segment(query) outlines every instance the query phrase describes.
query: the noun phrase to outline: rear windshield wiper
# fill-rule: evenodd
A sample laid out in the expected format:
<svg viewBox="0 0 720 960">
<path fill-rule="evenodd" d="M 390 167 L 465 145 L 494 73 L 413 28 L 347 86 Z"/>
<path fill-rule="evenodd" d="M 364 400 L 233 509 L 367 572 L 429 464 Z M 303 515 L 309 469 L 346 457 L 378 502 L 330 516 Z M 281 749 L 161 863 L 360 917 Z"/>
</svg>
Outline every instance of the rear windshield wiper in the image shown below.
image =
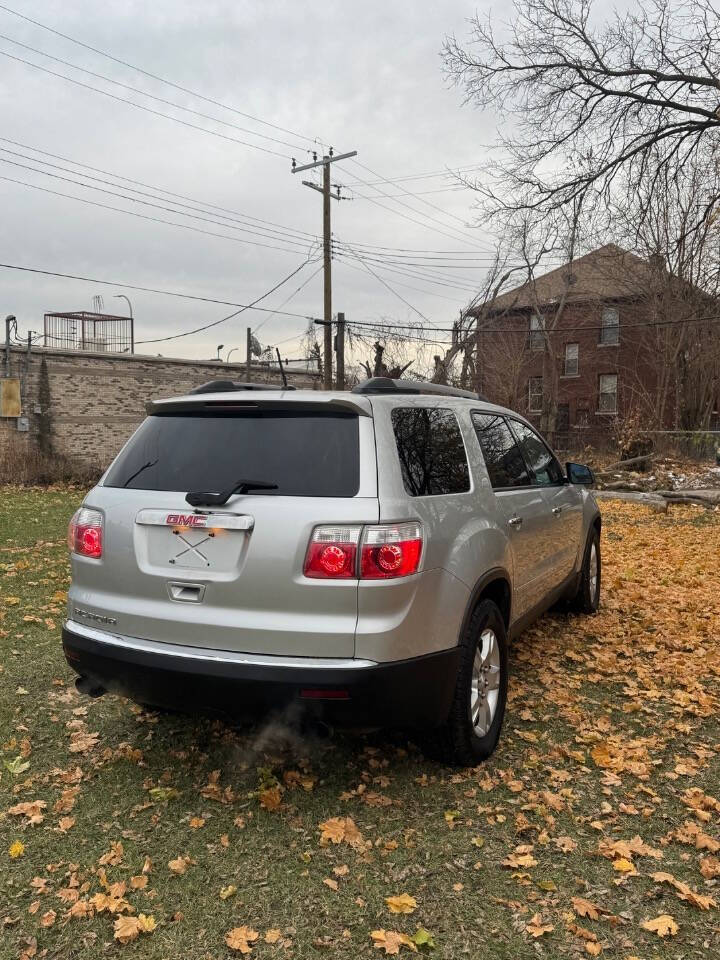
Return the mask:
<svg viewBox="0 0 720 960">
<path fill-rule="evenodd" d="M 271 482 L 248 480 L 238 480 L 230 489 L 217 493 L 204 491 L 187 493 L 185 499 L 191 506 L 210 505 L 223 505 L 235 494 L 244 494 L 254 490 L 273 490 L 278 488 L 278 484 Z"/>
</svg>

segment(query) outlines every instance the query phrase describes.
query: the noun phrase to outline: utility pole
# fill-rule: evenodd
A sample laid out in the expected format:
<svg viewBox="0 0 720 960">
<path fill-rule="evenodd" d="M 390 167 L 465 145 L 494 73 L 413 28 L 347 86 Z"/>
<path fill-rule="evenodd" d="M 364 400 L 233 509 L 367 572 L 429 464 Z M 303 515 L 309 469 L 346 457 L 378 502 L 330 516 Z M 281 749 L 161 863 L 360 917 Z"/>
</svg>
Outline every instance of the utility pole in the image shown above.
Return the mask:
<svg viewBox="0 0 720 960">
<path fill-rule="evenodd" d="M 330 170 L 331 163 L 356 156 L 358 151 L 352 151 L 335 156 L 331 146 L 328 152 L 322 159 L 317 159 L 317 153 L 313 153 L 313 162 L 297 166 L 294 157 L 292 163 L 292 174 L 323 166 L 323 183 L 322 188 L 309 181 L 302 181 L 303 185 L 315 190 L 323 195 L 323 249 L 324 271 L 324 310 L 323 315 L 324 337 L 323 345 L 324 367 L 323 371 L 324 389 L 331 390 L 333 385 L 332 370 L 332 283 L 331 274 L 332 252 L 331 215 L 331 199 L 341 200 L 340 187 L 336 186 L 336 194 L 332 193 Z"/>
<path fill-rule="evenodd" d="M 249 326 L 246 331 L 246 338 L 247 342 L 246 351 L 246 381 L 251 382 L 251 371 L 252 349 L 252 331 Z"/>
<path fill-rule="evenodd" d="M 345 316 L 343 312 L 338 312 L 337 316 L 335 346 L 336 352 L 336 389 L 341 391 L 345 389 Z"/>
</svg>

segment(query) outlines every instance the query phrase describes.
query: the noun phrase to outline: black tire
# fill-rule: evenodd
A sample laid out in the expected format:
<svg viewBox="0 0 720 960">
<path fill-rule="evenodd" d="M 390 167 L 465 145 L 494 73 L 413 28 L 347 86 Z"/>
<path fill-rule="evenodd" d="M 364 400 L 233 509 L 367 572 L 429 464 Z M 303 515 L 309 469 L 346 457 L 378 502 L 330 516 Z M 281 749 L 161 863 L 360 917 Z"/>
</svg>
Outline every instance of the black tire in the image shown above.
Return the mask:
<svg viewBox="0 0 720 960">
<path fill-rule="evenodd" d="M 426 742 L 428 752 L 433 758 L 445 763 L 467 766 L 473 766 L 486 759 L 493 753 L 499 738 L 504 716 L 507 697 L 508 675 L 508 649 L 506 628 L 501 612 L 494 602 L 486 599 L 481 601 L 474 611 L 460 640 L 461 654 L 454 696 L 448 719 L 442 727 L 431 735 Z M 497 699 L 491 724 L 483 735 L 478 735 L 471 716 L 473 668 L 478 647 L 486 631 L 491 631 L 495 638 L 499 662 Z"/>
<path fill-rule="evenodd" d="M 600 537 L 597 528 L 593 527 L 587 541 L 583 561 L 580 584 L 576 595 L 570 603 L 571 610 L 589 615 L 597 613 L 600 603 L 602 562 L 601 564 Z M 593 566 L 597 566 L 595 573 L 596 578 L 593 585 Z M 593 561 L 593 549 L 595 559 Z"/>
</svg>

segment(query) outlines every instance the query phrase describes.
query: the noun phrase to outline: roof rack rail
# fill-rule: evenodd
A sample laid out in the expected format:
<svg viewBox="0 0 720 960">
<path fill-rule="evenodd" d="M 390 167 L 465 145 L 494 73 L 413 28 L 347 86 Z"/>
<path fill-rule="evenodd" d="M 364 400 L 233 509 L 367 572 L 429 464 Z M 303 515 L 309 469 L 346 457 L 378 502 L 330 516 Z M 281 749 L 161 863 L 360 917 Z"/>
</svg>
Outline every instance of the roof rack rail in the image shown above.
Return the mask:
<svg viewBox="0 0 720 960">
<path fill-rule="evenodd" d="M 222 392 L 253 391 L 280 390 L 295 390 L 295 386 L 286 386 L 235 381 L 225 380 L 210 381 L 196 387 L 190 391 L 190 395 Z"/>
<path fill-rule="evenodd" d="M 357 394 L 376 394 L 394 395 L 411 394 L 415 395 L 426 394 L 459 397 L 478 400 L 487 401 L 486 397 L 479 393 L 437 383 L 399 379 L 394 379 L 387 377 L 373 377 L 356 385 L 351 392 Z"/>
</svg>

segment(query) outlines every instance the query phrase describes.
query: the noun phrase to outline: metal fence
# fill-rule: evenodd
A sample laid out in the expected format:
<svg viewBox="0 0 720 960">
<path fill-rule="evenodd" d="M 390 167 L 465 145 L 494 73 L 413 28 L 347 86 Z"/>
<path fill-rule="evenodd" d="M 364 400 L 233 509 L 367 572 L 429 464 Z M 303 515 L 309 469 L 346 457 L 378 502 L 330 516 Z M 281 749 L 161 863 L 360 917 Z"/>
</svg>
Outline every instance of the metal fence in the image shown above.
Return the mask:
<svg viewBox="0 0 720 960">
<path fill-rule="evenodd" d="M 81 311 L 77 312 L 57 312 L 44 314 L 44 346 L 49 348 L 99 352 L 134 352 L 134 341 L 133 318 Z"/>
</svg>

